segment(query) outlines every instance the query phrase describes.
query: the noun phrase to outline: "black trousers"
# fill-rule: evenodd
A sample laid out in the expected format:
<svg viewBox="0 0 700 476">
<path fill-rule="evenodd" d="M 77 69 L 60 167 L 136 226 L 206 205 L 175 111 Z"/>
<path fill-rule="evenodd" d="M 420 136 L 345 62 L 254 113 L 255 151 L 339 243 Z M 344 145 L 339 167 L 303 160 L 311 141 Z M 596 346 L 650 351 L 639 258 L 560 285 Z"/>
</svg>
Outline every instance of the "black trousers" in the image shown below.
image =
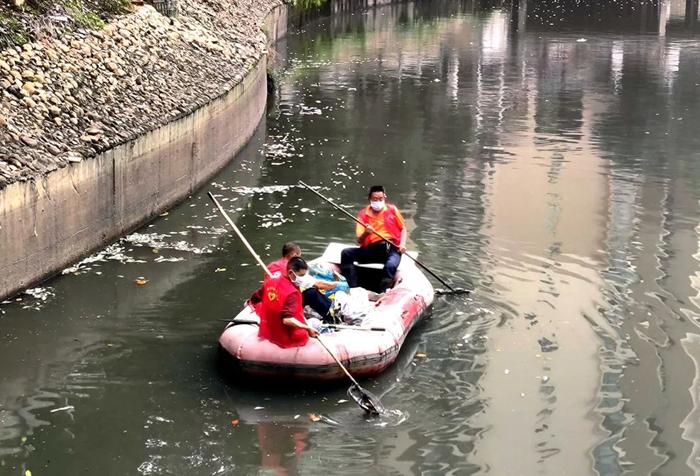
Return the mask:
<svg viewBox="0 0 700 476">
<path fill-rule="evenodd" d="M 384 275 L 387 280 L 392 281 L 395 279 L 396 272 L 401 260 L 401 254 L 397 251 L 395 247 L 389 245 L 385 242 L 377 242 L 364 247 L 344 249 L 341 254 L 341 271 L 347 280 L 349 287 L 357 287 L 358 285 L 354 262 L 363 263 L 380 263 L 384 264 Z"/>
<path fill-rule="evenodd" d="M 324 322 L 328 322 L 333 320 L 329 313 L 332 304 L 331 300 L 314 287 L 302 291 L 303 306 L 309 305 L 316 313 L 322 316 Z"/>
</svg>

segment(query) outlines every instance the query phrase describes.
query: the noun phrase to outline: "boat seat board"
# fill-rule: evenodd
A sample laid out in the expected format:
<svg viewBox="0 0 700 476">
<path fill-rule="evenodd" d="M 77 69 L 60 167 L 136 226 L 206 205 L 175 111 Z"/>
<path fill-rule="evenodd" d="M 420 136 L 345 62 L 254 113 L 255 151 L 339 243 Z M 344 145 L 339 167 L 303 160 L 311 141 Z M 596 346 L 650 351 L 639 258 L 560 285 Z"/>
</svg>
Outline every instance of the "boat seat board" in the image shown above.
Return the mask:
<svg viewBox="0 0 700 476">
<path fill-rule="evenodd" d="M 357 248 L 357 246 L 334 242 L 331 242 L 326 249 L 321 257 L 313 261 L 318 261 L 332 263 L 338 265 L 340 265 L 342 251 L 347 248 Z M 383 263 L 355 263 L 355 266 L 371 269 L 383 269 L 384 265 Z M 405 268 L 408 266 L 414 266 L 413 260 L 407 259 L 402 259 L 398 269 L 400 270 Z M 414 259 L 418 257 L 418 252 L 412 251 L 406 251 Z"/>
</svg>

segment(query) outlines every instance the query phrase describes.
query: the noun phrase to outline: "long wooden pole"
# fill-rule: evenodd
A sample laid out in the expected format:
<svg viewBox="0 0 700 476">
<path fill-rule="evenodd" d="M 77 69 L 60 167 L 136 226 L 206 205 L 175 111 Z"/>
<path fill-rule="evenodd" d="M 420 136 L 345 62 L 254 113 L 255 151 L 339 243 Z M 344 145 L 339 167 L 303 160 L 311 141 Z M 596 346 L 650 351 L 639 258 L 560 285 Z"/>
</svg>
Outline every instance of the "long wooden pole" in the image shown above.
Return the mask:
<svg viewBox="0 0 700 476">
<path fill-rule="evenodd" d="M 342 207 L 320 193 L 302 181 L 297 182 L 328 203 L 362 226 L 366 227 L 368 224 L 363 223 L 356 217 L 347 211 Z M 469 292 L 461 289 L 455 289 L 426 266 L 408 253 L 404 253 L 404 256 L 407 256 L 431 275 L 452 292 L 456 293 L 463 292 Z M 373 233 L 387 243 L 396 248 L 398 248 L 398 246 L 390 240 L 375 230 L 372 230 Z"/>
<path fill-rule="evenodd" d="M 360 407 L 368 411 L 374 413 L 379 413 L 380 406 L 375 403 L 372 398 L 357 382 L 337 357 L 325 344 L 319 336 L 315 337 L 321 345 L 331 356 L 358 390 L 362 395 L 364 402 L 356 401 Z M 207 192 L 210 198 L 247 248 L 271 279 L 274 277 L 267 267 L 235 224 L 211 192 Z"/>
<path fill-rule="evenodd" d="M 270 278 L 274 278 L 273 274 L 269 270 L 265 264 L 254 250 L 250 244 L 220 204 L 216 199 L 211 192 L 208 192 L 208 195 L 220 212 L 231 226 L 246 247 L 266 273 Z"/>
</svg>

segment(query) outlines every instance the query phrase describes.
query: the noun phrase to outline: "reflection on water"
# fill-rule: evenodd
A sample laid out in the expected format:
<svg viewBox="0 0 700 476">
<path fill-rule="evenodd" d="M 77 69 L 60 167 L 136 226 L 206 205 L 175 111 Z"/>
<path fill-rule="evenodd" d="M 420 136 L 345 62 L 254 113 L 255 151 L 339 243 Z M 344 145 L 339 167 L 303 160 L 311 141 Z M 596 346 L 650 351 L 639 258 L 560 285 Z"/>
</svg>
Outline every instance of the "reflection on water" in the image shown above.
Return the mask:
<svg viewBox="0 0 700 476">
<path fill-rule="evenodd" d="M 3 344 L 0 350 L 0 468 L 14 474 L 70 474 L 86 471 L 120 474 L 468 474 L 487 471 L 496 474 L 693 474 L 699 472 L 697 419 L 700 298 L 700 45 L 696 32 L 697 2 L 613 2 L 595 7 L 589 2 L 522 2 L 499 6 L 464 1 L 403 3 L 359 13 L 342 13 L 287 38 L 277 55 L 283 71 L 278 97 L 252 145 L 210 184 L 254 246 L 268 260 L 288 238 L 298 240 L 309 257 L 321 252 L 327 242 L 351 240 L 352 224 L 294 184 L 300 179 L 321 186 L 335 201 L 353 208 L 360 207 L 368 184 L 384 183 L 409 222 L 411 246 L 420 251 L 422 260 L 452 284 L 476 288 L 471 298 L 438 298 L 430 318 L 411 334 L 395 367 L 363 385 L 407 419 L 368 422 L 340 388 L 261 388 L 219 369 L 214 355 L 221 319 L 233 315 L 260 278 L 259 270 L 207 201 L 203 190 L 156 221 L 17 301 L 0 307 Z"/>
</svg>

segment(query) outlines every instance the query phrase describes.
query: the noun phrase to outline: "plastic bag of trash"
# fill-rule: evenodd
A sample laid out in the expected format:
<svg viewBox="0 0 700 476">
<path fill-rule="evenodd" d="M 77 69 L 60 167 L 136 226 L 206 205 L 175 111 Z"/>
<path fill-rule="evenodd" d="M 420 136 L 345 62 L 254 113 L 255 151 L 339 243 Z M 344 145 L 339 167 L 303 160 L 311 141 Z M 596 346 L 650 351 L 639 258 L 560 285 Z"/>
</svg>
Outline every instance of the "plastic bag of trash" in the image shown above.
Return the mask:
<svg viewBox="0 0 700 476">
<path fill-rule="evenodd" d="M 349 289 L 349 292 L 339 291 L 335 293 L 335 298 L 333 304 L 336 316 L 340 316 L 345 323 L 351 325 L 361 325 L 364 319 L 369 313 L 371 308 L 371 304 L 369 300 L 368 293 L 364 288 L 357 287 Z"/>
<path fill-rule="evenodd" d="M 336 275 L 331 267 L 324 263 L 313 263 L 309 269 L 309 274 L 315 279 L 324 281 L 337 282 L 337 284 L 334 288 L 321 291 L 323 294 L 332 299 L 335 293 L 339 291 L 347 292 L 349 291 L 349 287 L 345 278 L 341 275 Z"/>
<path fill-rule="evenodd" d="M 315 278 L 326 281 L 334 281 L 334 273 L 332 269 L 327 264 L 323 263 L 314 263 L 310 265 L 309 271 Z"/>
</svg>

